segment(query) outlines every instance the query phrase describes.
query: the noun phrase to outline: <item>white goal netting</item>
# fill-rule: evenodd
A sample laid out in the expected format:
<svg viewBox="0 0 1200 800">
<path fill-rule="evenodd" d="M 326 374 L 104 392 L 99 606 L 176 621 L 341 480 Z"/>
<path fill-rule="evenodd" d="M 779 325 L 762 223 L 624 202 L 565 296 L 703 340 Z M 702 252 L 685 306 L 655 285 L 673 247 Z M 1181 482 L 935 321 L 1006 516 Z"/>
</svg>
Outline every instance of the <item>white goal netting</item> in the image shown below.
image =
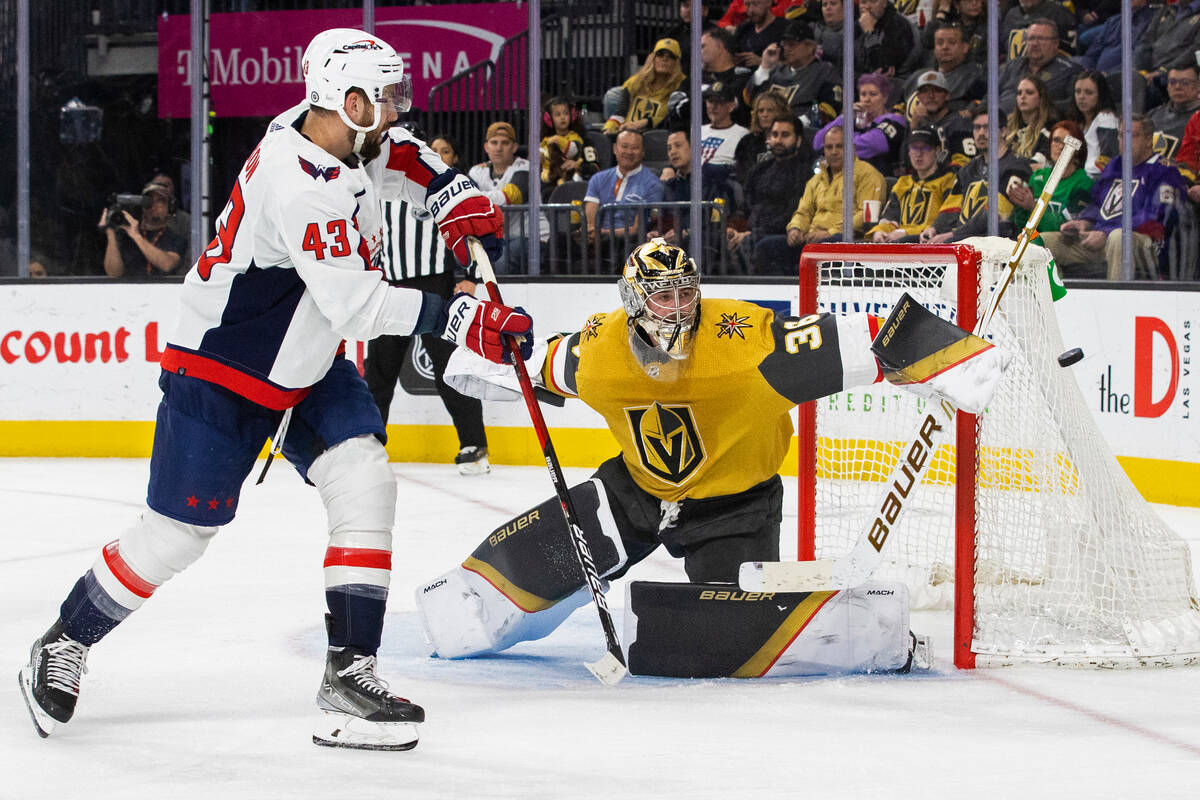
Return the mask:
<svg viewBox="0 0 1200 800">
<path fill-rule="evenodd" d="M 988 338 L 1015 355 L 996 396 L 978 420 L 974 487 L 965 487 L 976 514 L 973 539 L 974 567 L 974 630 L 970 647 L 983 664 L 1028 661 L 1107 665 L 1200 662 L 1200 624 L 1188 545 L 1162 522 L 1126 477 L 1094 422 L 1071 372 L 1058 366 L 1057 356 L 1065 349 L 1050 296 L 1046 250 L 1031 246 L 988 331 Z M 885 383 L 818 400 L 817 427 L 815 557 L 834 558 L 849 549 L 879 505 L 890 470 L 913 436 L 923 401 Z M 867 311 L 884 317 L 904 290 L 941 316 L 957 321 L 956 258 L 904 254 L 904 246 L 860 246 L 847 250 L 851 257 L 817 263 L 819 308 L 836 312 Z M 946 607 L 954 602 L 956 452 L 952 444 L 943 446 L 887 543 L 880 575 L 908 582 L 915 606 Z M 1000 238 L 968 241 L 980 254 L 979 307 L 1008 259 L 1014 243 Z"/>
</svg>

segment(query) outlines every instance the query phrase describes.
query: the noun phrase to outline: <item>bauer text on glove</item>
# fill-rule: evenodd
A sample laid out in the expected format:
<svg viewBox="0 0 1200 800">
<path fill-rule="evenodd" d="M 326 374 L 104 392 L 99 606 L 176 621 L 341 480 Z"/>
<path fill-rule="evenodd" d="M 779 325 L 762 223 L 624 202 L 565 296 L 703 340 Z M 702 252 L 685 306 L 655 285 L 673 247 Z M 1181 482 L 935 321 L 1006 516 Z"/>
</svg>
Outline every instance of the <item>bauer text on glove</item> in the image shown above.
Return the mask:
<svg viewBox="0 0 1200 800">
<path fill-rule="evenodd" d="M 442 338 L 497 363 L 511 363 L 511 357 L 504 339 L 505 335 L 518 337 L 522 358 L 527 360 L 532 352 L 532 318 L 521 309 L 516 309 L 497 303 L 481 300 L 464 293 L 458 293 L 448 302 L 446 310 L 448 318 Z"/>
</svg>

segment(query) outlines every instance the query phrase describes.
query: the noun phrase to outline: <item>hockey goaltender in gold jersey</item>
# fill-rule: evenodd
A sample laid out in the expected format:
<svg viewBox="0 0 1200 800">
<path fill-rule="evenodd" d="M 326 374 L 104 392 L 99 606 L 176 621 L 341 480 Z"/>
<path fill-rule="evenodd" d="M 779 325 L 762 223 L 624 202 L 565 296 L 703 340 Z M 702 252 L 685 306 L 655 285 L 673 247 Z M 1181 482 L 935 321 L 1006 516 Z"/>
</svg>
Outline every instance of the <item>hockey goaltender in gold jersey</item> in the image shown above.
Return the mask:
<svg viewBox="0 0 1200 800">
<path fill-rule="evenodd" d="M 893 381 L 928 397 L 944 398 L 967 410 L 981 410 L 999 382 L 1008 354 L 920 308 L 886 322 L 867 314 L 788 316 L 745 301 L 701 297 L 698 268 L 683 250 L 656 238 L 633 249 L 617 282 L 623 308 L 591 316 L 580 331 L 536 342 L 528 371 L 546 391 L 580 400 L 602 415 L 622 450 L 570 492 L 598 572 L 611 582 L 661 546 L 682 562 L 690 583 L 629 581 L 625 606 L 625 644 L 631 673 L 689 677 L 786 675 L 907 670 L 928 652 L 909 630 L 907 588 L 899 582 L 870 582 L 850 591 L 776 594 L 741 592 L 735 584 L 742 561 L 778 561 L 783 489 L 778 473 L 793 432 L 789 411 L 799 403 L 886 378 L 902 367 L 907 377 Z M 555 497 L 490 531 L 462 564 L 416 588 L 416 599 L 428 641 L 438 658 L 485 656 L 548 634 L 590 597 Z M 512 367 L 492 365 L 459 350 L 445 376 L 457 390 L 486 399 L 520 399 Z M 890 331 L 886 347 L 878 332 Z"/>
</svg>

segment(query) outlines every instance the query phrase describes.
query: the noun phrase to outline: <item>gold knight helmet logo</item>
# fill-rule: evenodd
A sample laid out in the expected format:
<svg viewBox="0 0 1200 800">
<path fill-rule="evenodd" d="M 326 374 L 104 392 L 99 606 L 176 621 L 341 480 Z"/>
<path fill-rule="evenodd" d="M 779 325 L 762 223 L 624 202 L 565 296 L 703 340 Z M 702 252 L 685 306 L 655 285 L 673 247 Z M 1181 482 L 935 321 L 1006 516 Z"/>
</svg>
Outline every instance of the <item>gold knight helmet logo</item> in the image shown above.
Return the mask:
<svg viewBox="0 0 1200 800">
<path fill-rule="evenodd" d="M 690 407 L 685 405 L 675 406 L 664 406 L 656 402 L 651 406 L 625 409 L 642 466 L 653 475 L 673 485 L 682 484 L 693 474 L 706 458 Z"/>
</svg>

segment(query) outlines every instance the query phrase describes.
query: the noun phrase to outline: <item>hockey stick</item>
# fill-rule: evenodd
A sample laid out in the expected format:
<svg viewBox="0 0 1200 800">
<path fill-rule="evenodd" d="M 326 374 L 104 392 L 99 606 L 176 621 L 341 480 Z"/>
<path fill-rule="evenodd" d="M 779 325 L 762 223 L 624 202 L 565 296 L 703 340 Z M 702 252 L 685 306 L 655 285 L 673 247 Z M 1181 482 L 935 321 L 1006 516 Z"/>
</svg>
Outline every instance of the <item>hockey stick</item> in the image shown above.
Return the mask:
<svg viewBox="0 0 1200 800">
<path fill-rule="evenodd" d="M 600 660 L 585 665 L 597 679 L 608 685 L 616 684 L 626 675 L 627 668 L 610 611 L 607 606 L 603 589 L 588 545 L 581 528 L 577 523 L 578 516 L 575 510 L 525 363 L 515 337 L 509 336 L 505 341 L 517 373 L 518 380 L 552 480 L 571 537 L 571 541 L 587 583 L 605 635 L 607 652 Z M 478 267 L 491 300 L 499 303 L 503 302 L 490 259 L 477 238 L 468 237 L 468 249 Z"/>
<path fill-rule="evenodd" d="M 920 483 L 937 449 L 953 428 L 956 410 L 949 401 L 941 400 L 921 419 L 915 435 L 885 483 L 887 490 L 869 524 L 860 535 L 851 551 L 834 561 L 826 560 L 795 562 L 744 562 L 739 571 L 739 585 L 744 591 L 769 592 L 797 592 L 852 588 L 868 580 L 882 562 L 882 549 L 902 516 L 913 487 Z M 1068 136 L 1063 148 L 999 278 L 991 288 L 989 300 L 973 331 L 976 336 L 983 338 L 1031 240 L 1037 235 L 1037 227 L 1070 160 L 1082 144 L 1076 139 Z"/>
</svg>

